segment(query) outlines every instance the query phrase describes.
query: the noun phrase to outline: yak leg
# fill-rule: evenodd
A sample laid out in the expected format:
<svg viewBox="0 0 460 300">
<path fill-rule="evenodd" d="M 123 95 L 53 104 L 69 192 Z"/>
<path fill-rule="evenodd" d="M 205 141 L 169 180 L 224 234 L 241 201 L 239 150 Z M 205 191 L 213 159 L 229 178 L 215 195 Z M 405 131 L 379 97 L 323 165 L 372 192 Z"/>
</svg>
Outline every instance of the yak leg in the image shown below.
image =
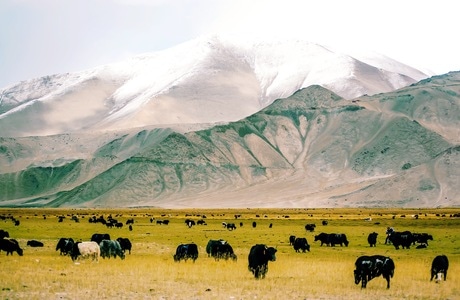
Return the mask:
<svg viewBox="0 0 460 300">
<path fill-rule="evenodd" d="M 384 277 L 387 281 L 387 289 L 391 288 L 390 287 L 390 275 L 389 274 L 385 274 L 383 275 Z"/>
<path fill-rule="evenodd" d="M 362 279 L 362 284 L 361 288 L 366 288 L 367 283 L 368 279 L 367 281 L 367 276 L 363 276 Z"/>
</svg>

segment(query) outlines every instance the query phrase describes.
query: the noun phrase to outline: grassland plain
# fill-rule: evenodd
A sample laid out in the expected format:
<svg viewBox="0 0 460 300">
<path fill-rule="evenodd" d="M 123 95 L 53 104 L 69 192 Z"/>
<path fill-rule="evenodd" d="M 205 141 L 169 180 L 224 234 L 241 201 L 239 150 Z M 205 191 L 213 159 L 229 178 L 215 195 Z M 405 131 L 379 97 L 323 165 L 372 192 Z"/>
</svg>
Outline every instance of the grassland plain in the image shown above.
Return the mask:
<svg viewBox="0 0 460 300">
<path fill-rule="evenodd" d="M 217 209 L 201 209 L 175 210 L 140 208 L 136 209 L 0 209 L 0 215 L 16 217 L 21 223 L 16 227 L 11 220 L 0 221 L 0 228 L 9 232 L 11 238 L 17 239 L 24 250 L 24 256 L 0 254 L 0 299 L 254 299 L 460 299 L 460 218 L 449 216 L 460 213 L 460 209 Z M 126 254 L 126 259 L 101 259 L 98 263 L 84 260 L 73 263 L 69 256 L 60 256 L 55 249 L 59 237 L 71 237 L 76 240 L 88 241 L 93 233 L 109 233 L 112 239 L 127 237 L 133 242 L 132 254 Z M 356 257 L 369 254 L 380 254 L 392 257 L 397 267 L 389 291 L 382 277 L 371 280 L 365 290 L 354 284 L 353 271 Z M 384 244 L 386 226 L 393 226 L 397 231 L 428 232 L 435 238 L 426 249 L 405 249 L 395 250 L 393 246 Z M 266 279 L 255 280 L 247 268 L 247 257 L 250 247 L 257 242 L 277 247 L 277 261 L 269 263 L 269 270 Z M 238 257 L 237 261 L 216 261 L 206 255 L 205 247 L 209 239 L 226 239 L 233 247 Z M 437 254 L 447 254 L 451 264 L 446 281 L 438 284 L 429 281 L 431 261 Z M 326 247 L 314 242 L 314 235 L 320 232 L 345 233 L 351 244 L 347 247 Z M 172 257 L 178 244 L 192 242 L 199 246 L 199 259 L 195 262 L 174 262 Z M 99 223 L 89 223 L 88 219 L 92 216 L 112 216 L 124 224 L 128 218 L 135 221 L 132 232 L 124 225 L 122 229 L 109 228 Z M 311 247 L 311 252 L 297 254 L 289 244 L 289 235 L 306 237 Z M 188 228 L 183 221 L 187 218 L 198 220 L 204 216 L 207 224 Z M 366 237 L 372 231 L 379 233 L 377 247 L 369 248 Z M 26 242 L 31 239 L 42 241 L 46 245 L 42 248 L 27 247 Z M 238 229 L 229 231 L 222 227 L 222 222 L 235 222 Z M 307 232 L 304 227 L 308 222 L 317 224 L 315 232 Z M 169 225 L 158 225 L 150 218 L 171 220 Z M 77 216 L 80 222 L 71 221 L 71 215 Z M 327 226 L 320 225 L 322 220 L 329 220 Z M 58 216 L 66 216 L 63 222 L 58 222 Z M 373 221 L 365 221 L 370 216 Z M 253 228 L 254 220 L 258 225 Z"/>
</svg>

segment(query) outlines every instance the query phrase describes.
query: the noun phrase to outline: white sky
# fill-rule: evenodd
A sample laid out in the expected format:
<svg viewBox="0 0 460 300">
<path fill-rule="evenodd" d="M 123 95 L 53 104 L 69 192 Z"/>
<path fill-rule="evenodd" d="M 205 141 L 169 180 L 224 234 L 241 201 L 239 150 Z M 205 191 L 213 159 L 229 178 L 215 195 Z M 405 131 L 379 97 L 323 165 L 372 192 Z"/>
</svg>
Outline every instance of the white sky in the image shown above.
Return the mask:
<svg viewBox="0 0 460 300">
<path fill-rule="evenodd" d="M 228 33 L 266 38 L 279 37 L 301 39 L 325 45 L 347 48 L 372 50 L 393 58 L 423 71 L 429 70 L 437 74 L 460 70 L 460 45 L 457 0 L 428 1 L 424 0 L 268 0 L 0 0 L 0 87 L 23 80 L 51 74 L 77 71 L 108 63 L 115 62 L 140 53 L 162 50 L 205 34 L 216 33 Z"/>
</svg>

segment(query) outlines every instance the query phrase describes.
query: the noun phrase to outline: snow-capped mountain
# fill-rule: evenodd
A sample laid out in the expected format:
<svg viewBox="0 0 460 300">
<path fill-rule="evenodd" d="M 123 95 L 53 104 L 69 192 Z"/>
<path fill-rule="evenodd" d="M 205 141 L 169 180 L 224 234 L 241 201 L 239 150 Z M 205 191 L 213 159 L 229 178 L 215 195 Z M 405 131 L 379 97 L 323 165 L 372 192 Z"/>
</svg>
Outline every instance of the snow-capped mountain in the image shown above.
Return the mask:
<svg viewBox="0 0 460 300">
<path fill-rule="evenodd" d="M 396 90 L 427 77 L 427 75 L 415 69 L 378 54 L 348 54 L 331 50 L 322 46 L 302 41 L 265 42 L 251 41 L 237 41 L 233 39 L 211 36 L 196 39 L 166 50 L 136 56 L 127 60 L 84 71 L 50 76 L 24 81 L 0 90 L 0 136 L 39 136 L 73 132 L 124 129 L 148 126 L 161 127 L 172 127 L 180 125 L 183 132 L 190 128 L 205 127 L 209 124 L 240 120 L 266 107 L 276 99 L 287 97 L 302 88 L 313 85 L 320 85 L 347 99 L 351 99 L 365 94 L 369 95 Z"/>
</svg>

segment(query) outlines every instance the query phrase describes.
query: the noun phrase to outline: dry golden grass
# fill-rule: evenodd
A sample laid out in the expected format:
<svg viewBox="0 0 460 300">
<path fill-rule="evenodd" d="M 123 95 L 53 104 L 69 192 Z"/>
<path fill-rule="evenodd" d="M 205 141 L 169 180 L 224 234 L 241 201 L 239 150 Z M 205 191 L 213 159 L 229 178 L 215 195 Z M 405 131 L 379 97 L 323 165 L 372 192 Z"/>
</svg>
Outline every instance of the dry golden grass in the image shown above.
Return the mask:
<svg viewBox="0 0 460 300">
<path fill-rule="evenodd" d="M 16 227 L 9 221 L 0 221 L 0 229 L 7 230 L 12 238 L 16 238 L 24 250 L 24 256 L 0 254 L 0 299 L 7 299 L 261 299 L 458 299 L 460 295 L 459 263 L 460 259 L 460 218 L 448 218 L 449 213 L 459 213 L 458 209 L 418 211 L 423 216 L 416 220 L 408 216 L 414 212 L 406 210 L 366 210 L 362 209 L 320 210 L 205 210 L 208 226 L 196 226 L 190 229 L 184 225 L 185 214 L 198 214 L 193 210 L 110 210 L 105 211 L 85 210 L 5 210 L 0 210 L 0 216 L 10 213 L 21 221 L 21 225 Z M 61 256 L 54 250 L 59 237 L 87 240 L 96 232 L 109 232 L 112 238 L 127 237 L 133 242 L 132 255 L 127 254 L 125 260 L 115 259 L 102 259 L 97 263 L 85 259 L 74 264 L 68 256 Z M 396 264 L 395 276 L 392 280 L 390 289 L 386 290 L 386 281 L 381 277 L 372 279 L 365 290 L 354 284 L 353 272 L 355 259 L 362 254 L 381 254 L 391 256 Z M 393 225 L 396 229 L 432 233 L 435 239 L 427 249 L 395 250 L 393 246 L 383 244 L 386 225 Z M 267 277 L 261 280 L 255 280 L 247 269 L 247 255 L 252 244 L 263 242 L 278 249 L 277 262 L 270 262 Z M 230 242 L 238 256 L 238 261 L 216 261 L 205 254 L 205 247 L 208 239 L 224 238 Z M 129 218 L 135 218 L 134 230 L 123 229 L 109 229 L 100 224 L 89 224 L 87 218 L 94 213 L 107 215 L 124 214 L 116 218 L 124 223 Z M 434 256 L 442 253 L 449 257 L 450 265 L 447 281 L 438 284 L 429 281 L 429 269 Z M 321 231 L 346 233 L 350 242 L 350 247 L 320 247 L 314 240 L 314 235 Z M 177 244 L 194 241 L 199 247 L 200 255 L 197 261 L 175 263 L 172 258 Z M 311 253 L 295 253 L 287 240 L 290 234 L 306 237 L 311 246 Z M 368 232 L 379 232 L 377 248 L 369 248 L 366 240 Z M 239 223 L 243 222 L 244 226 L 230 232 L 220 226 L 222 221 Z M 45 248 L 26 247 L 28 239 L 36 239 L 44 242 Z M 168 219 L 172 222 L 168 226 L 151 224 L 149 220 L 152 216 L 158 219 Z M 307 223 L 317 223 L 316 233 L 306 232 L 303 226 Z M 81 221 L 77 223 L 69 220 L 72 213 L 79 215 Z M 62 223 L 58 223 L 56 215 L 69 215 Z M 328 226 L 319 225 L 322 219 L 330 220 Z M 373 219 L 372 223 L 363 221 L 370 213 Z M 233 214 L 242 214 L 242 219 L 234 220 Z M 436 213 L 447 213 L 446 217 L 436 217 Z M 251 223 L 255 220 L 259 224 L 253 229 Z M 406 218 L 399 217 L 400 213 L 407 214 Z M 393 213 L 399 216 L 392 220 Z M 271 222 L 274 228 L 267 228 Z"/>
</svg>

